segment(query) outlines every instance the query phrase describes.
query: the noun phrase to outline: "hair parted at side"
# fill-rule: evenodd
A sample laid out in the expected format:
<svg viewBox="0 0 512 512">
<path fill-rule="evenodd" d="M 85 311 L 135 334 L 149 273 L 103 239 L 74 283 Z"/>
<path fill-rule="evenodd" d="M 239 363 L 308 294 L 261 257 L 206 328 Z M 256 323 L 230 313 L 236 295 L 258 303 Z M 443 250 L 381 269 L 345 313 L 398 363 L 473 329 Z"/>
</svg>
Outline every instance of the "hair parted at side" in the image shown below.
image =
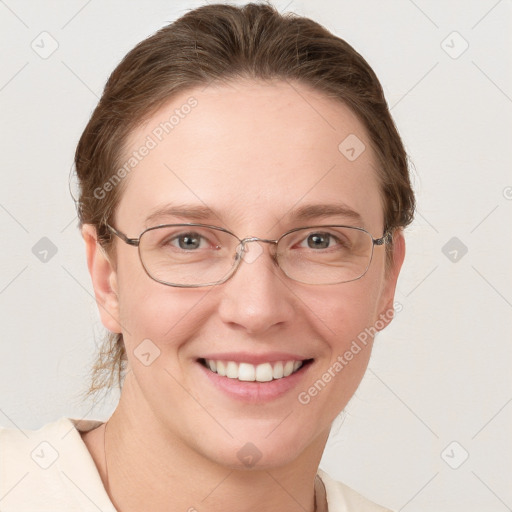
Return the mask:
<svg viewBox="0 0 512 512">
<path fill-rule="evenodd" d="M 127 54 L 109 77 L 100 100 L 78 143 L 75 156 L 75 164 L 80 190 L 77 206 L 80 225 L 90 224 L 95 227 L 100 242 L 108 253 L 112 253 L 112 238 L 105 225 L 112 218 L 123 190 L 123 183 L 108 188 L 104 186 L 123 164 L 122 159 L 127 139 L 131 132 L 177 93 L 213 82 L 244 78 L 264 80 L 277 79 L 303 83 L 349 106 L 366 128 L 378 165 L 376 170 L 383 200 L 385 229 L 404 228 L 413 220 L 415 201 L 410 181 L 406 151 L 391 117 L 379 80 L 367 62 L 346 42 L 312 20 L 291 13 L 281 14 L 271 5 L 251 3 L 241 7 L 223 4 L 206 5 L 190 11 L 140 43 Z M 122 335 L 110 333 L 92 370 L 91 383 L 85 396 L 92 396 L 102 390 L 107 391 L 116 383 L 121 387 L 126 365 L 126 356 Z"/>
</svg>

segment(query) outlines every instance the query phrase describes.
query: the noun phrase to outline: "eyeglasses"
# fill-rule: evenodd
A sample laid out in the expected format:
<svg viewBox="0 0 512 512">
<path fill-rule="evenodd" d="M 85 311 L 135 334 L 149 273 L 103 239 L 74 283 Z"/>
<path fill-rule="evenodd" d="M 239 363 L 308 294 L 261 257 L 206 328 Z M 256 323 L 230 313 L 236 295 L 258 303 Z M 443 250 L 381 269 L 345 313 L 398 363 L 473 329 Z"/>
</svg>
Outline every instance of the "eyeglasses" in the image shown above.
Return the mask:
<svg viewBox="0 0 512 512">
<path fill-rule="evenodd" d="M 159 225 L 145 229 L 138 238 L 131 238 L 108 224 L 107 228 L 127 244 L 138 247 L 139 256 L 143 267 L 149 277 L 162 284 L 177 287 L 198 287 L 211 286 L 223 283 L 233 276 L 242 260 L 251 263 L 264 251 L 260 245 L 248 247 L 249 242 L 260 242 L 273 244 L 272 258 L 286 276 L 293 280 L 306 284 L 320 285 L 337 284 L 358 280 L 365 275 L 371 263 L 374 247 L 390 243 L 392 237 L 389 231 L 376 240 L 363 228 L 340 225 L 325 225 L 295 228 L 285 233 L 277 240 L 250 237 L 241 239 L 226 229 L 216 226 L 194 223 Z"/>
</svg>

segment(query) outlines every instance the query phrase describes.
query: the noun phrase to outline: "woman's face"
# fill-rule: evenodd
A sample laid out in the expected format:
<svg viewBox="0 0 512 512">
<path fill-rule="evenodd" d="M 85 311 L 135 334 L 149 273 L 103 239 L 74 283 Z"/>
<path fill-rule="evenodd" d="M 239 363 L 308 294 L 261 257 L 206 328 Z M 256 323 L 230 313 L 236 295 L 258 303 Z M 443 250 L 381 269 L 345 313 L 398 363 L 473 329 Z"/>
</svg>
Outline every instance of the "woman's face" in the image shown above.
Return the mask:
<svg viewBox="0 0 512 512">
<path fill-rule="evenodd" d="M 319 458 L 332 422 L 353 395 L 364 374 L 371 351 L 373 328 L 381 329 L 390 320 L 395 283 L 403 257 L 402 235 L 395 235 L 395 264 L 385 273 L 385 248 L 376 246 L 370 268 L 361 279 L 343 284 L 313 285 L 292 281 L 272 262 L 270 244 L 248 244 L 252 254 L 229 281 L 213 287 L 181 288 L 163 285 L 149 278 L 141 265 L 137 249 L 116 239 L 115 268 L 105 263 L 93 278 L 104 324 L 110 330 L 123 333 L 130 368 L 121 398 L 135 411 L 139 427 L 161 434 L 171 442 L 181 443 L 203 457 L 232 468 L 257 463 L 265 468 L 289 463 L 300 457 Z M 197 88 L 178 95 L 131 135 L 124 157 L 138 159 L 121 185 L 124 190 L 112 224 L 130 237 L 137 237 L 146 228 L 160 224 L 198 222 L 227 228 L 241 238 L 253 236 L 272 240 L 291 229 L 307 225 L 338 224 L 363 227 L 377 239 L 383 235 L 383 206 L 375 170 L 376 160 L 364 128 L 349 108 L 301 84 L 238 81 L 231 84 Z M 203 359 L 275 366 L 278 361 L 310 361 L 294 374 L 267 382 L 248 382 L 221 376 L 204 367 Z M 318 211 L 329 205 L 339 209 L 339 213 Z M 308 206 L 310 216 L 296 216 Z M 164 212 L 178 206 L 181 213 Z"/>
</svg>

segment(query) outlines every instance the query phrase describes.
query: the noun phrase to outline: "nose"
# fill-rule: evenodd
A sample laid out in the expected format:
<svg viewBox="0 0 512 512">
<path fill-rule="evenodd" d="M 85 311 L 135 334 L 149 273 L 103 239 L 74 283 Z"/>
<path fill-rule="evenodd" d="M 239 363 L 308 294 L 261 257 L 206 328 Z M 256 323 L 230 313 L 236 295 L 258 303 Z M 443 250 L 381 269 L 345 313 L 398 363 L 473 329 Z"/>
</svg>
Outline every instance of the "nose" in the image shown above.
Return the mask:
<svg viewBox="0 0 512 512">
<path fill-rule="evenodd" d="M 271 253 L 272 246 L 258 241 L 252 240 L 245 244 L 246 252 L 235 273 L 229 280 L 222 284 L 221 298 L 219 313 L 223 322 L 237 328 L 242 329 L 251 334 L 260 334 L 277 327 L 282 327 L 291 322 L 296 308 L 294 303 L 296 299 L 290 288 L 292 283 L 280 270 Z"/>
</svg>

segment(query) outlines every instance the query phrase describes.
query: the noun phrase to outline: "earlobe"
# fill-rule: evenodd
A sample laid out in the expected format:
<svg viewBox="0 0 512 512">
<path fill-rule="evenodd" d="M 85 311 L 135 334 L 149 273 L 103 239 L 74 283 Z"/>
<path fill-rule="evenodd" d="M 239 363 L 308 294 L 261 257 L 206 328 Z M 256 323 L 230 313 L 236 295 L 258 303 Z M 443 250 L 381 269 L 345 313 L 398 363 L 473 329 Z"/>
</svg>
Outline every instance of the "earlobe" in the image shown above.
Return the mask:
<svg viewBox="0 0 512 512">
<path fill-rule="evenodd" d="M 386 271 L 384 279 L 380 312 L 378 325 L 383 326 L 377 330 L 381 330 L 385 327 L 390 324 L 394 316 L 395 309 L 394 304 L 395 291 L 398 278 L 405 256 L 405 240 L 401 229 L 395 232 L 393 236 L 393 257 L 389 267 Z"/>
<path fill-rule="evenodd" d="M 92 282 L 101 320 L 104 326 L 110 331 L 116 333 L 121 333 L 121 328 L 119 321 L 119 306 L 117 292 L 117 276 L 116 271 L 104 249 L 97 240 L 97 233 L 95 227 L 90 224 L 84 224 L 82 228 L 82 236 L 85 242 L 87 263 Z"/>
</svg>

